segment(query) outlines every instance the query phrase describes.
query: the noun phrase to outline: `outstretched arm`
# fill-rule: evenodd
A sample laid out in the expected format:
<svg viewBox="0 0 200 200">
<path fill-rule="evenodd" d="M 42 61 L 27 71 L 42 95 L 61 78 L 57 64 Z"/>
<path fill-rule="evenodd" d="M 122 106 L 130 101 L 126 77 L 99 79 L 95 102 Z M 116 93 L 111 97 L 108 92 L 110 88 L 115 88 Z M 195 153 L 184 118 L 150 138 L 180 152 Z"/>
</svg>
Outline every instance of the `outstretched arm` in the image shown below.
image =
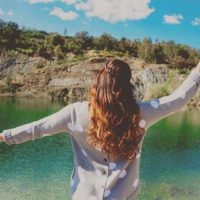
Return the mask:
<svg viewBox="0 0 200 200">
<path fill-rule="evenodd" d="M 139 102 L 140 107 L 142 111 L 142 121 L 143 119 L 142 125 L 146 127 L 147 128 L 148 127 L 159 120 L 174 113 L 178 111 L 190 101 L 192 97 L 194 97 L 198 90 L 200 83 L 200 63 L 199 63 L 196 68 L 192 70 L 188 77 L 186 79 L 172 94 L 156 99 L 154 99 L 150 101 Z"/>
<path fill-rule="evenodd" d="M 62 132 L 70 132 L 72 126 L 74 122 L 74 112 L 76 102 L 72 104 L 68 105 L 63 108 L 57 112 L 41 119 L 37 121 L 36 121 L 11 129 L 4 130 L 0 135 L 0 141 L 4 141 L 8 144 L 18 144 L 23 143 L 30 140 L 34 140 L 38 138 L 55 134 Z"/>
</svg>

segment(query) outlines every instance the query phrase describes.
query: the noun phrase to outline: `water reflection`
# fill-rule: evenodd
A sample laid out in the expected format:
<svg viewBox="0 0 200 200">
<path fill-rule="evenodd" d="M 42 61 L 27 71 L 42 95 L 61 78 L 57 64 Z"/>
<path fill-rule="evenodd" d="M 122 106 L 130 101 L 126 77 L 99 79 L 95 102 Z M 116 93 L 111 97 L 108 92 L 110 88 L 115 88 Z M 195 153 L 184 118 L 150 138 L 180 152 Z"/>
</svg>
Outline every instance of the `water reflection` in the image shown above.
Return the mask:
<svg viewBox="0 0 200 200">
<path fill-rule="evenodd" d="M 170 125 L 171 126 L 175 127 L 180 126 L 184 123 L 182 122 L 186 122 L 191 125 L 195 127 L 199 127 L 200 125 L 200 110 L 197 108 L 188 108 L 190 109 L 185 108 L 183 109 L 174 115 L 170 116 L 171 117 L 166 118 L 166 121 L 168 121 Z"/>
<path fill-rule="evenodd" d="M 145 137 L 141 160 L 141 181 L 142 185 L 141 194 L 138 200 L 153 200 L 157 199 L 168 200 L 184 200 L 189 199 L 200 200 L 200 161 L 199 157 L 200 153 L 200 121 L 199 112 L 196 108 L 191 110 L 183 110 L 171 116 L 160 121 L 149 128 Z M 71 172 L 73 159 L 69 137 L 65 132 L 54 136 L 42 138 L 37 140 L 18 145 L 12 145 L 0 144 L 0 200 L 47 200 L 45 199 L 53 200 L 57 199 L 62 200 L 68 200 L 69 188 L 69 179 Z M 47 100 L 0 98 L 0 131 L 4 129 L 18 126 L 31 121 L 36 120 L 55 112 L 64 106 L 64 103 L 52 102 Z"/>
<path fill-rule="evenodd" d="M 12 105 L 12 104 L 16 105 L 19 110 L 34 109 L 40 109 L 49 108 L 50 103 L 52 107 L 56 109 L 60 106 L 68 105 L 67 104 L 67 103 L 63 101 L 53 101 L 50 99 L 46 99 L 34 98 L 36 99 L 23 98 L 5 97 L 1 97 L 0 100 L 0 104 L 3 105 Z"/>
</svg>

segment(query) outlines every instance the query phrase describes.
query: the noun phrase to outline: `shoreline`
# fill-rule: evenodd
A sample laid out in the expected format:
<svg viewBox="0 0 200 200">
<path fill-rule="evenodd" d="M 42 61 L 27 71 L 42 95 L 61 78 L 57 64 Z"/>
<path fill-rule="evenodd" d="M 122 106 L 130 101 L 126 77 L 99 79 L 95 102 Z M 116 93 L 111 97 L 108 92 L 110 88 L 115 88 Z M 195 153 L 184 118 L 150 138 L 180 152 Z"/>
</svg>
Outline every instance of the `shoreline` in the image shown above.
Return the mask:
<svg viewBox="0 0 200 200">
<path fill-rule="evenodd" d="M 57 98 L 53 98 L 50 96 L 45 94 L 41 95 L 36 95 L 32 93 L 28 93 L 13 95 L 8 93 L 4 94 L 6 93 L 0 93 L 0 98 L 6 98 L 23 99 L 34 99 L 38 100 L 38 99 L 42 100 L 55 101 L 68 103 L 72 103 L 78 101 L 83 101 L 85 100 L 81 99 L 73 97 L 73 99 L 63 100 Z M 195 108 L 200 109 L 200 102 L 198 102 L 193 99 L 191 99 L 187 105 L 183 107 L 191 108 Z M 88 99 L 84 99 L 86 100 Z"/>
</svg>

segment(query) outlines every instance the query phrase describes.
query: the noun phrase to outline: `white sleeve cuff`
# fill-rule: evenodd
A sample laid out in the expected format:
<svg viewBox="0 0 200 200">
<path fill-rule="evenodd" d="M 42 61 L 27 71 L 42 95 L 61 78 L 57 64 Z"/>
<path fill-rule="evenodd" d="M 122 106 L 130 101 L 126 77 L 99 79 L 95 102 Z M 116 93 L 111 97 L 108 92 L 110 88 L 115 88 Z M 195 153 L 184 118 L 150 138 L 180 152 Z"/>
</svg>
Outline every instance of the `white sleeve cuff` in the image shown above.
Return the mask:
<svg viewBox="0 0 200 200">
<path fill-rule="evenodd" d="M 14 142 L 11 135 L 11 131 L 9 130 L 5 130 L 1 133 L 3 134 L 5 143 L 9 144 L 7 145 L 14 144 Z"/>
</svg>

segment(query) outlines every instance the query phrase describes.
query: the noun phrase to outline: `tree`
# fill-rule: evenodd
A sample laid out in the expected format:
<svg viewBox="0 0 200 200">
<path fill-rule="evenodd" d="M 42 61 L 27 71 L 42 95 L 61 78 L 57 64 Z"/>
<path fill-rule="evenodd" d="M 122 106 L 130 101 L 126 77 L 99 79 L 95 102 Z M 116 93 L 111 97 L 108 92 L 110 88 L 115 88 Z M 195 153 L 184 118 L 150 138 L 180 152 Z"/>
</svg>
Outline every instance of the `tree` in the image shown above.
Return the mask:
<svg viewBox="0 0 200 200">
<path fill-rule="evenodd" d="M 177 52 L 177 55 L 183 57 L 185 59 L 189 59 L 190 55 L 189 50 L 186 48 L 188 47 L 180 46 Z"/>
<path fill-rule="evenodd" d="M 110 34 L 105 33 L 103 34 L 99 37 L 95 38 L 94 43 L 97 48 L 97 49 L 104 50 L 104 49 L 109 50 L 116 50 L 117 44 L 117 40 L 110 35 Z"/>
<path fill-rule="evenodd" d="M 139 57 L 139 50 L 141 45 L 141 41 L 138 39 L 134 39 L 136 40 L 131 41 L 130 48 L 130 53 L 135 57 Z"/>
<path fill-rule="evenodd" d="M 5 22 L 4 21 L 0 19 L 0 34 L 3 34 L 3 28 L 5 24 Z"/>
<path fill-rule="evenodd" d="M 124 53 L 128 51 L 129 53 L 130 51 L 130 41 L 128 40 L 124 37 L 123 37 L 119 40 L 118 44 L 119 50 Z"/>
<path fill-rule="evenodd" d="M 50 34 L 52 35 L 47 36 L 44 43 L 46 51 L 47 54 L 58 55 L 60 54 L 61 55 L 63 54 L 63 52 L 65 41 L 64 37 L 60 36 L 62 35 L 54 34 Z M 57 56 L 55 56 L 60 58 L 63 56 Z M 59 52 L 63 51 L 62 52 L 62 53 Z"/>
<path fill-rule="evenodd" d="M 67 34 L 67 29 L 65 28 L 63 32 L 64 36 L 68 35 Z"/>
<path fill-rule="evenodd" d="M 176 53 L 176 45 L 174 41 L 167 41 L 169 42 L 165 42 L 159 43 L 162 45 L 164 53 L 166 56 L 166 61 L 167 63 L 171 63 L 172 59 L 175 57 Z"/>
<path fill-rule="evenodd" d="M 73 41 L 70 41 L 67 45 L 68 50 L 74 53 L 78 53 L 76 54 L 81 53 L 82 48 L 81 45 Z"/>
<path fill-rule="evenodd" d="M 158 43 L 154 45 L 153 48 L 153 52 L 154 62 L 159 64 L 166 63 L 166 56 L 164 52 L 163 47 L 160 43 Z"/>
<path fill-rule="evenodd" d="M 48 43 L 54 46 L 61 45 L 59 46 L 63 46 L 65 44 L 65 40 L 61 35 L 57 34 L 53 34 L 49 36 L 46 38 L 46 39 Z"/>
<path fill-rule="evenodd" d="M 74 42 L 81 46 L 82 49 L 87 49 L 93 47 L 93 37 L 89 36 L 89 33 L 86 31 L 80 31 L 82 32 L 78 32 L 75 34 L 74 41 Z"/>
<path fill-rule="evenodd" d="M 154 61 L 154 57 L 153 48 L 152 40 L 149 38 L 145 38 L 141 44 L 139 48 L 139 57 L 145 60 L 145 61 L 150 62 Z"/>
<path fill-rule="evenodd" d="M 19 40 L 20 32 L 20 31 L 18 27 L 18 24 L 13 22 L 7 22 L 9 23 L 5 23 L 2 27 L 2 35 L 4 39 L 4 41 L 2 42 L 4 46 L 8 49 L 12 49 L 16 48 L 16 43 L 18 38 Z"/>
</svg>

